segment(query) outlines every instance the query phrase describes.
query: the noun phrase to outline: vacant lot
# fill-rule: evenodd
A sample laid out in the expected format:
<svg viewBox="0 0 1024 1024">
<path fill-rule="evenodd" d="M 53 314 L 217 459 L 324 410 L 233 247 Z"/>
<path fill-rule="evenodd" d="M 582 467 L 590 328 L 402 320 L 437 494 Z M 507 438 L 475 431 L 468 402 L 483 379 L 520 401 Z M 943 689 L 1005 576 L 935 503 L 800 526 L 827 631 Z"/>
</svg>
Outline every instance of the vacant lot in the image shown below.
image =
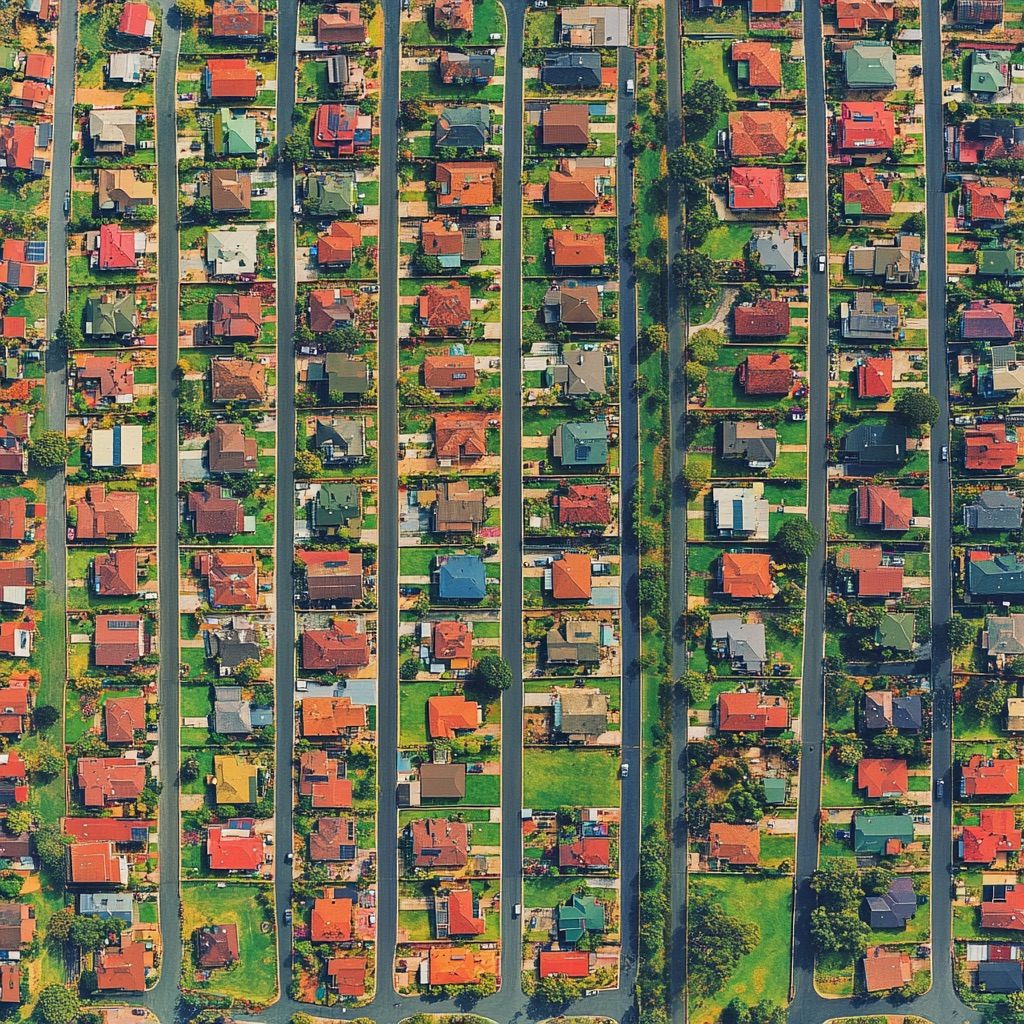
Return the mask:
<svg viewBox="0 0 1024 1024">
<path fill-rule="evenodd" d="M 616 753 L 594 750 L 558 749 L 554 750 L 527 750 L 524 755 L 524 806 L 545 809 L 555 809 L 569 802 L 580 806 L 618 807 L 620 795 L 618 777 L 619 760 Z"/>
</svg>

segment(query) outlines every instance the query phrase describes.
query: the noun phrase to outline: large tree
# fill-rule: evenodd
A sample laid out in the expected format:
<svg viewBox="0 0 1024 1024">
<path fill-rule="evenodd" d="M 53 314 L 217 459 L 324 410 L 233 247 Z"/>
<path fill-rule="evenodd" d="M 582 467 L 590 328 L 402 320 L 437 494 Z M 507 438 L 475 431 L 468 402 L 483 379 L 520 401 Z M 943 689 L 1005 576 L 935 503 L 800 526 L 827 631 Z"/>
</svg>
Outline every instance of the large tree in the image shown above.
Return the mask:
<svg viewBox="0 0 1024 1024">
<path fill-rule="evenodd" d="M 512 669 L 508 662 L 496 654 L 490 653 L 482 656 L 479 660 L 476 667 L 476 677 L 482 687 L 494 693 L 504 692 L 512 685 L 513 679 Z"/>
<path fill-rule="evenodd" d="M 37 1006 L 47 1024 L 71 1024 L 77 1017 L 80 1007 L 79 998 L 75 992 L 62 984 L 56 983 L 47 986 L 40 991 Z"/>
<path fill-rule="evenodd" d="M 938 401 L 924 389 L 901 389 L 896 392 L 894 405 L 895 411 L 914 426 L 933 425 L 938 421 L 941 412 Z"/>
<path fill-rule="evenodd" d="M 819 539 L 819 534 L 812 524 L 803 516 L 795 515 L 787 515 L 776 533 L 775 540 L 776 548 L 782 561 L 797 563 L 805 562 L 813 552 Z"/>
<path fill-rule="evenodd" d="M 727 913 L 722 907 L 713 891 L 698 885 L 694 886 L 689 899 L 687 959 L 689 984 L 694 995 L 703 1000 L 722 990 L 738 964 L 741 957 L 754 951 L 761 940 L 760 928 L 755 919 L 742 920 Z"/>
<path fill-rule="evenodd" d="M 62 431 L 49 430 L 41 433 L 33 443 L 31 451 L 35 464 L 44 469 L 66 464 L 70 449 L 68 440 Z"/>
</svg>

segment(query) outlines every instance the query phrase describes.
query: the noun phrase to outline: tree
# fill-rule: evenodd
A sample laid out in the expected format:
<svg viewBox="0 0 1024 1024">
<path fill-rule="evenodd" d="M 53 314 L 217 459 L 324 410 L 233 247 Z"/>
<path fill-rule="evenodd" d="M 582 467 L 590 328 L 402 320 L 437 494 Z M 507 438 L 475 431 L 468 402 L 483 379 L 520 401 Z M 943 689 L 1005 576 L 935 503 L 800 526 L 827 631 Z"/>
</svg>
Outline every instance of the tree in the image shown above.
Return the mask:
<svg viewBox="0 0 1024 1024">
<path fill-rule="evenodd" d="M 234 677 L 236 683 L 240 686 L 247 687 L 251 686 L 259 679 L 261 670 L 259 662 L 254 659 L 250 659 L 239 664 L 235 670 Z"/>
<path fill-rule="evenodd" d="M 903 231 L 920 235 L 924 235 L 926 224 L 926 219 L 924 213 L 914 213 L 903 220 L 902 227 Z"/>
<path fill-rule="evenodd" d="M 638 340 L 641 358 L 645 359 L 655 352 L 666 348 L 668 340 L 668 331 L 662 324 L 653 323 L 641 329 Z"/>
<path fill-rule="evenodd" d="M 482 656 L 476 666 L 476 679 L 483 688 L 493 693 L 503 692 L 511 686 L 513 681 L 513 673 L 510 664 L 498 655 L 489 653 Z"/>
<path fill-rule="evenodd" d="M 688 458 L 681 474 L 683 480 L 686 484 L 691 495 L 698 493 L 709 481 L 711 468 L 706 459 Z"/>
<path fill-rule="evenodd" d="M 418 250 L 412 257 L 410 262 L 413 269 L 421 276 L 436 276 L 440 274 L 442 270 L 441 264 L 438 257 Z"/>
<path fill-rule="evenodd" d="M 58 943 L 63 943 L 69 940 L 72 925 L 77 916 L 74 907 L 65 907 L 51 915 L 46 928 L 47 938 Z"/>
<path fill-rule="evenodd" d="M 698 143 L 689 143 L 671 153 L 668 158 L 668 171 L 672 178 L 681 186 L 688 201 L 693 197 L 701 195 L 705 192 L 705 183 L 714 173 L 716 164 L 713 153 L 706 147 Z"/>
<path fill-rule="evenodd" d="M 194 755 L 189 755 L 182 763 L 180 774 L 181 780 L 185 782 L 191 782 L 199 777 L 200 769 L 200 764 L 198 760 Z"/>
<path fill-rule="evenodd" d="M 205 224 L 211 221 L 213 213 L 211 197 L 206 196 L 199 196 L 191 207 L 192 218 L 196 223 Z"/>
<path fill-rule="evenodd" d="M 400 678 L 404 681 L 414 680 L 419 670 L 419 660 L 411 657 L 404 660 L 400 667 Z"/>
<path fill-rule="evenodd" d="M 44 469 L 66 464 L 70 450 L 70 445 L 64 433 L 59 431 L 49 430 L 41 433 L 32 446 L 32 455 L 35 462 L 39 467 Z"/>
<path fill-rule="evenodd" d="M 689 339 L 688 346 L 690 358 L 707 366 L 711 366 L 716 363 L 719 350 L 726 340 L 720 332 L 711 328 L 701 328 Z"/>
<path fill-rule="evenodd" d="M 319 475 L 322 471 L 322 459 L 315 453 L 303 450 L 296 452 L 295 461 L 295 474 L 302 478 L 311 478 Z"/>
<path fill-rule="evenodd" d="M 298 163 L 309 160 L 312 155 L 312 144 L 308 131 L 304 128 L 299 128 L 287 135 L 282 145 L 282 154 L 287 160 Z"/>
<path fill-rule="evenodd" d="M 947 643 L 951 652 L 955 653 L 971 646 L 976 642 L 978 635 L 978 629 L 976 625 L 957 614 L 952 614 L 948 620 L 946 626 Z"/>
<path fill-rule="evenodd" d="M 712 996 L 723 988 L 743 955 L 753 952 L 761 940 L 761 929 L 755 921 L 744 922 L 726 913 L 719 903 L 714 892 L 697 884 L 691 893 L 689 904 L 689 941 L 687 945 L 687 970 L 691 990 L 702 1000 Z"/>
<path fill-rule="evenodd" d="M 710 131 L 720 113 L 733 109 L 733 104 L 724 91 L 711 77 L 700 77 L 685 93 L 683 99 L 683 114 L 686 124 L 686 135 L 691 138 L 702 138 Z"/>
<path fill-rule="evenodd" d="M 938 421 L 940 414 L 940 409 L 938 401 L 926 391 L 919 389 L 901 389 L 896 392 L 894 407 L 896 412 L 914 426 L 932 426 Z"/>
<path fill-rule="evenodd" d="M 787 515 L 776 534 L 775 543 L 778 552 L 783 562 L 804 563 L 814 551 L 819 539 L 819 534 L 812 524 L 803 516 Z"/>
<path fill-rule="evenodd" d="M 47 1024 L 72 1024 L 78 1014 L 80 1007 L 79 997 L 70 989 L 61 984 L 51 984 L 40 991 L 37 1005 Z"/>
<path fill-rule="evenodd" d="M 58 341 L 70 351 L 83 345 L 84 338 L 79 324 L 68 311 L 64 311 L 60 315 L 55 335 Z"/>
<path fill-rule="evenodd" d="M 673 266 L 683 298 L 691 305 L 700 305 L 714 296 L 715 292 L 716 265 L 714 260 L 703 251 L 687 248 L 676 255 Z"/>
<path fill-rule="evenodd" d="M 583 997 L 584 985 L 579 981 L 571 978 L 555 976 L 549 976 L 539 980 L 536 989 L 536 993 L 547 1002 L 556 1006 L 564 1006 Z"/>
<path fill-rule="evenodd" d="M 28 761 L 31 770 L 47 778 L 55 778 L 63 772 L 66 762 L 62 753 L 49 743 L 40 743 L 30 755 Z"/>
<path fill-rule="evenodd" d="M 9 810 L 4 820 L 4 829 L 8 834 L 17 836 L 27 832 L 31 826 L 32 822 L 32 815 L 30 811 L 24 808 L 14 807 Z"/>
<path fill-rule="evenodd" d="M 60 712 L 54 707 L 50 705 L 38 705 L 33 712 L 33 721 L 37 729 L 45 730 L 50 728 L 58 722 L 60 718 Z"/>
<path fill-rule="evenodd" d="M 687 704 L 692 705 L 699 704 L 706 700 L 710 694 L 710 685 L 707 679 L 703 674 L 693 671 L 688 671 L 685 677 L 679 680 L 679 684 L 686 696 Z"/>
<path fill-rule="evenodd" d="M 43 866 L 51 870 L 63 869 L 66 848 L 71 842 L 70 837 L 66 837 L 62 834 L 59 826 L 54 824 L 43 824 L 33 835 L 36 851 Z"/>
<path fill-rule="evenodd" d="M 1011 687 L 1000 680 L 972 674 L 963 688 L 962 705 L 970 708 L 980 716 L 997 718 L 1005 711 L 1006 701 L 1011 694 Z"/>
</svg>

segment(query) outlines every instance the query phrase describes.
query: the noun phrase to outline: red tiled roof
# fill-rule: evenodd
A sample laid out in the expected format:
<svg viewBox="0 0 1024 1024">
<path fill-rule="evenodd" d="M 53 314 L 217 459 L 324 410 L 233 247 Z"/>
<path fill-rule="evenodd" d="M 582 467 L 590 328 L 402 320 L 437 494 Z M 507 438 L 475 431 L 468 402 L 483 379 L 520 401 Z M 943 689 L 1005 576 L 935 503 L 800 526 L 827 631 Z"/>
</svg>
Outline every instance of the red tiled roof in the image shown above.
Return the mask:
<svg viewBox="0 0 1024 1024">
<path fill-rule="evenodd" d="M 709 858 L 726 861 L 735 866 L 755 866 L 759 863 L 760 851 L 760 830 L 756 825 L 711 823 L 709 833 Z"/>
<path fill-rule="evenodd" d="M 242 533 L 244 526 L 245 509 L 239 499 L 232 497 L 227 489 L 215 484 L 207 484 L 202 489 L 189 492 L 187 502 L 188 513 L 194 517 L 195 533 L 211 536 L 231 536 Z"/>
<path fill-rule="evenodd" d="M 966 340 L 1012 340 L 1016 332 L 1016 322 L 1014 306 L 1010 303 L 1001 303 L 986 299 L 970 301 L 961 314 L 961 339 Z"/>
<path fill-rule="evenodd" d="M 340 996 L 360 997 L 365 994 L 365 982 L 367 967 L 367 961 L 365 957 L 330 958 L 327 963 L 326 971 L 329 982 Z"/>
<path fill-rule="evenodd" d="M 786 729 L 789 724 L 789 713 L 788 704 L 782 697 L 754 692 L 727 692 L 719 695 L 718 706 L 719 723 L 718 730 L 726 732 L 757 732 L 769 729 Z"/>
<path fill-rule="evenodd" d="M 216 99 L 221 98 L 255 98 L 258 90 L 257 71 L 250 67 L 244 58 L 216 58 L 207 60 L 207 67 L 210 98 Z"/>
<path fill-rule="evenodd" d="M 745 157 L 779 156 L 786 151 L 792 122 L 790 115 L 782 111 L 743 111 L 728 113 L 729 137 L 729 147 L 731 155 L 736 158 Z"/>
<path fill-rule="evenodd" d="M 475 356 L 470 355 L 425 355 L 423 363 L 423 371 L 424 385 L 429 388 L 439 390 L 457 390 L 472 389 L 476 384 Z"/>
<path fill-rule="evenodd" d="M 570 170 L 566 165 L 548 173 L 547 200 L 552 203 L 593 204 L 598 200 L 598 190 L 596 180 L 599 172 L 595 169 L 576 167 Z"/>
<path fill-rule="evenodd" d="M 127 2 L 124 7 L 117 29 L 120 34 L 140 38 L 151 38 L 154 28 L 154 20 L 147 5 L 143 3 Z"/>
<path fill-rule="evenodd" d="M 211 328 L 214 336 L 234 340 L 254 340 L 260 338 L 262 322 L 262 308 L 260 296 L 255 294 L 236 292 L 218 294 L 214 297 L 211 309 Z"/>
<path fill-rule="evenodd" d="M 784 395 L 789 393 L 793 385 L 794 368 L 788 353 L 751 353 L 738 368 L 738 379 L 746 395 Z"/>
<path fill-rule="evenodd" d="M 586 836 L 578 838 L 571 842 L 560 841 L 558 846 L 559 866 L 563 868 L 581 868 L 602 869 L 610 867 L 610 840 L 607 838 Z"/>
<path fill-rule="evenodd" d="M 134 743 L 135 731 L 146 729 L 146 702 L 143 696 L 107 699 L 104 705 L 104 718 L 106 739 L 108 743 Z"/>
<path fill-rule="evenodd" d="M 886 597 L 902 594 L 903 586 L 903 568 L 895 566 L 880 566 L 872 568 L 865 568 L 857 571 L 857 594 L 861 597 Z"/>
<path fill-rule="evenodd" d="M 981 905 L 981 928 L 988 928 L 1019 931 L 1024 930 L 1024 885 L 1008 885 L 1005 890 L 1004 898 L 1000 900 L 983 901 Z"/>
<path fill-rule="evenodd" d="M 156 828 L 156 821 L 150 820 L 112 818 L 65 817 L 63 821 L 63 830 L 65 834 L 77 840 L 82 844 L 98 845 L 113 844 L 132 844 L 137 842 L 133 833 L 140 829 L 150 832 Z M 75 845 L 72 849 L 80 849 L 82 845 Z"/>
<path fill-rule="evenodd" d="M 892 383 L 893 362 L 891 357 L 866 357 L 857 368 L 856 375 L 857 395 L 861 398 L 877 398 L 886 399 L 892 397 L 893 390 Z"/>
<path fill-rule="evenodd" d="M 984 759 L 979 755 L 973 755 L 966 765 L 961 765 L 963 792 L 964 796 L 1000 796 L 1018 793 L 1019 781 L 1018 761 L 1009 759 Z"/>
<path fill-rule="evenodd" d="M 964 196 L 967 215 L 972 221 L 1004 221 L 1006 217 L 1006 205 L 1011 197 L 1011 189 L 991 186 L 978 182 L 966 182 L 964 186 Z"/>
<path fill-rule="evenodd" d="M 23 340 L 26 336 L 26 317 L 21 317 L 4 316 L 0 318 L 0 334 L 4 339 L 15 340 Z"/>
<path fill-rule="evenodd" d="M 905 953 L 886 951 L 876 947 L 868 950 L 862 962 L 867 990 L 873 992 L 894 988 L 900 988 L 912 980 L 912 971 L 909 956 Z"/>
<path fill-rule="evenodd" d="M 37 79 L 43 81 L 49 81 L 53 75 L 55 59 L 53 55 L 49 54 L 36 52 L 27 54 L 24 71 L 25 77 L 31 79 Z"/>
<path fill-rule="evenodd" d="M 363 667 L 369 664 L 369 647 L 366 633 L 359 631 L 356 623 L 348 621 L 337 621 L 328 629 L 302 631 L 302 668 L 313 670 Z"/>
<path fill-rule="evenodd" d="M 122 548 L 94 556 L 92 569 L 94 585 L 100 596 L 133 597 L 138 591 L 137 548 Z"/>
<path fill-rule="evenodd" d="M 127 880 L 122 878 L 123 859 L 116 853 L 114 842 L 84 842 L 70 845 L 71 880 L 77 884 L 107 884 L 120 885 Z"/>
<path fill-rule="evenodd" d="M 132 801 L 140 796 L 146 784 L 145 767 L 133 758 L 109 757 L 79 758 L 77 764 L 76 779 L 78 787 L 82 790 L 84 805 L 88 807 L 101 807 L 113 802 Z"/>
<path fill-rule="evenodd" d="M 33 126 L 28 124 L 9 124 L 0 129 L 0 153 L 4 156 L 8 170 L 14 168 L 28 171 L 32 165 L 35 147 L 35 130 Z"/>
<path fill-rule="evenodd" d="M 467 661 L 472 658 L 473 644 L 473 633 L 469 630 L 466 622 L 460 621 L 441 621 L 433 624 L 432 631 L 432 645 L 433 657 L 439 660 L 447 661 L 460 660 Z"/>
<path fill-rule="evenodd" d="M 989 471 L 999 471 L 1011 468 L 1016 464 L 1018 457 L 1018 447 L 1016 442 L 1007 440 L 1005 423 L 996 423 L 965 430 L 965 467 L 970 470 Z"/>
<path fill-rule="evenodd" d="M 836 7 L 837 20 L 839 29 L 861 29 L 866 22 L 892 22 L 895 17 L 895 4 L 882 3 L 875 0 L 837 0 Z"/>
<path fill-rule="evenodd" d="M 473 29 L 473 0 L 434 0 L 433 10 L 434 24 L 435 29 L 467 32 L 471 33 Z"/>
<path fill-rule="evenodd" d="M 757 300 L 753 306 L 745 305 L 736 306 L 733 312 L 735 335 L 739 337 L 782 337 L 788 334 L 790 327 L 790 310 L 788 304 L 782 300 Z"/>
<path fill-rule="evenodd" d="M 766 554 L 724 552 L 721 558 L 721 581 L 723 593 L 733 598 L 767 598 L 773 595 L 770 566 L 770 556 Z"/>
<path fill-rule="evenodd" d="M 427 701 L 428 729 L 431 739 L 443 738 L 448 739 L 454 738 L 460 731 L 475 730 L 481 723 L 480 706 L 475 702 L 466 700 L 462 695 L 432 696 Z"/>
<path fill-rule="evenodd" d="M 879 526 L 886 531 L 904 531 L 909 530 L 914 513 L 912 500 L 901 495 L 897 489 L 878 485 L 864 485 L 857 488 L 856 503 L 856 523 L 861 526 Z"/>
<path fill-rule="evenodd" d="M 5 962 L 0 965 L 0 1004 L 19 1004 L 21 1000 L 20 988 L 21 980 L 21 969 L 18 964 Z"/>
<path fill-rule="evenodd" d="M 339 44 L 354 43 L 363 44 L 367 37 L 367 25 L 362 21 L 359 3 L 339 3 L 334 5 L 334 11 L 321 13 L 317 16 L 316 27 L 317 42 Z"/>
<path fill-rule="evenodd" d="M 781 51 L 768 42 L 746 41 L 733 41 L 731 51 L 731 61 L 736 62 L 746 62 L 748 66 L 747 84 L 753 88 L 779 88 L 783 85 L 781 66 Z"/>
<path fill-rule="evenodd" d="M 485 931 L 486 921 L 484 915 L 474 916 L 474 899 L 472 889 L 467 886 L 447 890 L 447 898 L 450 935 L 481 935 Z"/>
<path fill-rule="evenodd" d="M 542 950 L 539 954 L 539 975 L 542 979 L 551 976 L 557 976 L 581 979 L 587 977 L 589 973 L 589 953 L 580 951 L 556 951 Z"/>
<path fill-rule="evenodd" d="M 110 948 L 101 950 L 94 955 L 94 968 L 99 991 L 114 991 L 141 992 L 145 991 L 145 961 L 146 953 L 145 944 L 140 941 L 129 941 L 122 937 L 121 947 L 117 950 Z"/>
<path fill-rule="evenodd" d="M 138 508 L 139 496 L 137 491 L 106 491 L 103 484 L 88 486 L 85 496 L 76 501 L 77 520 L 76 539 L 83 540 L 103 539 L 110 535 L 134 535 L 138 529 Z"/>
<path fill-rule="evenodd" d="M 7 540 L 20 541 L 24 539 L 26 522 L 27 504 L 25 498 L 16 497 L 0 499 L 0 540 Z"/>
<path fill-rule="evenodd" d="M 98 269 L 103 270 L 136 269 L 135 233 L 133 230 L 124 230 L 116 224 L 105 224 L 100 227 L 99 242 Z"/>
<path fill-rule="evenodd" d="M 469 459 L 481 457 L 487 454 L 487 444 L 486 431 L 489 420 L 495 418 L 493 414 L 466 412 L 434 413 L 435 454 L 440 458 Z"/>
<path fill-rule="evenodd" d="M 313 942 L 350 942 L 352 931 L 352 916 L 353 900 L 346 898 L 316 897 L 312 909 L 310 923 L 310 937 Z"/>
<path fill-rule="evenodd" d="M 882 181 L 877 180 L 875 170 L 866 166 L 843 173 L 843 192 L 844 206 L 848 215 L 873 216 L 888 216 L 892 213 L 893 194 Z M 850 208 L 859 206 L 859 210 Z"/>
<path fill-rule="evenodd" d="M 556 103 L 542 111 L 540 129 L 542 146 L 586 146 L 590 140 L 589 123 L 589 105 L 581 103 Z"/>
<path fill-rule="evenodd" d="M 133 395 L 134 385 L 134 366 L 129 362 L 123 362 L 115 356 L 95 356 L 89 355 L 83 359 L 78 371 L 79 379 L 83 381 L 95 381 L 99 398 L 114 398 Z"/>
<path fill-rule="evenodd" d="M 98 614 L 95 619 L 94 656 L 96 664 L 101 666 L 122 667 L 135 663 L 146 654 L 147 646 L 143 616 L 136 614 L 118 614 Z"/>
<path fill-rule="evenodd" d="M 602 266 L 606 260 L 605 237 L 601 232 L 582 233 L 571 230 L 557 229 L 552 232 L 549 244 L 553 266 L 557 268 L 577 268 Z"/>
<path fill-rule="evenodd" d="M 592 594 L 591 557 L 587 554 L 576 552 L 566 552 L 551 562 L 552 597 L 557 600 L 589 601 Z"/>
<path fill-rule="evenodd" d="M 351 263 L 353 256 L 353 249 L 362 245 L 362 228 L 360 222 L 356 221 L 351 222 L 333 221 L 325 233 L 318 235 L 317 242 L 317 264 L 329 266 L 338 263 Z"/>
<path fill-rule="evenodd" d="M 729 199 L 729 208 L 736 210 L 776 210 L 783 200 L 785 188 L 783 172 L 777 168 L 733 167 L 730 172 Z"/>
<path fill-rule="evenodd" d="M 216 38 L 244 38 L 262 35 L 264 31 L 264 15 L 253 0 L 215 0 L 213 7 L 212 26 L 212 35 Z"/>
<path fill-rule="evenodd" d="M 909 787 L 906 761 L 901 759 L 885 758 L 863 758 L 857 765 L 857 789 L 865 789 L 865 795 L 869 798 L 879 798 L 895 794 L 902 795 L 907 793 Z"/>
<path fill-rule="evenodd" d="M 331 738 L 343 735 L 350 729 L 365 728 L 367 723 L 367 710 L 364 705 L 354 704 L 349 697 L 305 697 L 301 703 L 302 725 L 302 735 L 307 738 Z"/>
<path fill-rule="evenodd" d="M 573 484 L 568 487 L 566 495 L 554 495 L 553 502 L 558 511 L 558 520 L 561 525 L 608 525 L 611 521 L 611 491 L 607 485 L 581 485 Z"/>
<path fill-rule="evenodd" d="M 319 809 L 352 809 L 352 781 L 346 777 L 345 763 L 337 758 L 330 757 L 326 751 L 321 749 L 313 749 L 300 754 L 299 773 L 299 787 L 301 795 L 311 797 L 313 807 Z"/>
<path fill-rule="evenodd" d="M 256 556 L 252 552 L 230 551 L 218 551 L 211 553 L 204 553 L 195 557 L 194 564 L 200 576 L 206 577 L 210 594 L 210 603 L 216 607 L 250 607 L 256 605 L 258 598 L 258 568 Z"/>
<path fill-rule="evenodd" d="M 418 317 L 428 328 L 449 330 L 461 328 L 470 318 L 470 286 L 451 282 L 444 285 L 429 285 L 424 288 L 418 299 Z"/>
<path fill-rule="evenodd" d="M 469 829 L 465 823 L 443 819 L 419 819 L 413 821 L 410 827 L 413 853 L 416 867 L 427 868 L 458 868 L 466 865 L 470 848 Z"/>
<path fill-rule="evenodd" d="M 467 207 L 488 207 L 494 204 L 494 192 L 496 173 L 496 163 L 482 162 L 438 162 L 435 167 L 435 179 L 442 187 L 435 195 L 435 202 L 439 209 Z"/>
<path fill-rule="evenodd" d="M 841 106 L 838 133 L 838 143 L 840 150 L 852 151 L 857 150 L 870 151 L 891 149 L 896 137 L 894 114 L 880 102 L 843 102 Z"/>
<path fill-rule="evenodd" d="M 212 826 L 208 829 L 206 848 L 212 870 L 237 871 L 255 871 L 262 865 L 264 856 L 262 838 L 250 830 L 250 834 L 238 834 L 241 830 L 224 828 L 220 826 Z"/>
<path fill-rule="evenodd" d="M 1022 846 L 1022 834 L 1015 824 L 1014 811 L 1008 807 L 998 809 L 983 809 L 980 814 L 980 823 L 976 826 L 965 826 L 962 831 L 963 853 L 963 860 L 968 863 L 991 864 L 1000 852 L 1020 851 Z"/>
</svg>

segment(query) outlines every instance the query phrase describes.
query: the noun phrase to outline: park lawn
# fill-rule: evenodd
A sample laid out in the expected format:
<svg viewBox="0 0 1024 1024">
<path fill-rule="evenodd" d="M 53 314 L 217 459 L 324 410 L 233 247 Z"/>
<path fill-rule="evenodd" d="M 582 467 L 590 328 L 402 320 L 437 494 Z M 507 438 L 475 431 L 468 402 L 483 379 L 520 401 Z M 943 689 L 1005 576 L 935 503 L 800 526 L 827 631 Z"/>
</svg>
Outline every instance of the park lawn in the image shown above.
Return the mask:
<svg viewBox="0 0 1024 1024">
<path fill-rule="evenodd" d="M 222 889 L 217 883 L 185 883 L 181 886 L 181 902 L 183 929 L 187 947 L 182 966 L 182 985 L 184 989 L 197 989 L 256 1004 L 267 1004 L 277 997 L 277 960 L 273 908 L 263 907 L 257 897 L 260 888 L 267 888 L 272 896 L 272 889 L 254 883 L 240 884 L 227 883 Z M 196 983 L 193 974 L 191 937 L 198 927 L 213 924 L 235 924 L 238 931 L 240 962 L 238 967 L 229 971 L 214 971 L 209 983 Z M 260 928 L 265 920 L 271 926 L 265 934 Z"/>
<path fill-rule="evenodd" d="M 760 927 L 761 939 L 754 952 L 743 957 L 721 991 L 702 1004 L 690 1003 L 689 1014 L 690 1024 L 709 1024 L 718 1020 L 719 1014 L 734 997 L 750 1005 L 764 999 L 784 1006 L 788 999 L 790 970 L 792 916 L 792 882 L 790 878 L 760 879 L 729 875 L 691 877 L 691 888 L 698 885 L 714 891 L 718 905 L 728 914 L 743 922 L 754 922 Z"/>
<path fill-rule="evenodd" d="M 524 753 L 523 773 L 524 777 L 524 806 L 553 810 L 566 803 L 567 785 L 571 779 L 573 802 L 578 805 L 598 807 L 618 807 L 620 802 L 620 789 L 618 779 L 619 757 L 616 751 L 562 749 L 550 750 L 527 749 Z"/>
</svg>

